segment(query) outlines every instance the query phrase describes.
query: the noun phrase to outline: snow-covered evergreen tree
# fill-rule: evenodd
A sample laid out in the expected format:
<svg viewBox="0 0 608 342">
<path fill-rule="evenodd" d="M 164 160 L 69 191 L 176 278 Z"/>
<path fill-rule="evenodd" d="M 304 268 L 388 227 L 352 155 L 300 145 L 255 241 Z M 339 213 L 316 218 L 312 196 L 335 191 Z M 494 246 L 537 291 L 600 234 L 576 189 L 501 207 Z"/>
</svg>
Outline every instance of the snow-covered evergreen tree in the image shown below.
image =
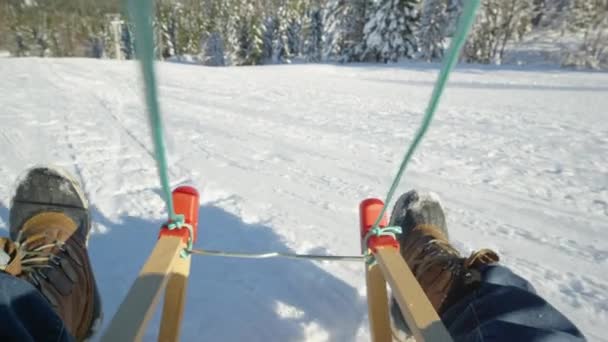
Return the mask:
<svg viewBox="0 0 608 342">
<path fill-rule="evenodd" d="M 374 9 L 367 22 L 364 29 L 364 37 L 365 49 L 363 53 L 363 59 L 372 61 L 395 62 L 401 57 L 412 58 L 418 50 L 415 32 L 416 32 L 419 19 L 418 8 L 418 2 L 415 0 L 380 0 L 375 4 Z"/>
<path fill-rule="evenodd" d="M 14 33 L 14 43 L 12 53 L 17 56 L 30 56 L 45 57 L 56 56 L 56 51 L 53 51 L 53 44 L 52 39 L 55 35 L 55 33 L 52 13 L 47 13 L 46 8 L 35 3 L 31 3 L 15 1 L 4 5 L 7 12 L 7 25 Z"/>
<path fill-rule="evenodd" d="M 12 53 L 15 56 L 20 57 L 24 57 L 29 55 L 29 48 L 27 44 L 23 34 L 21 31 L 18 31 L 14 33 L 14 43 L 15 41 L 14 47 Z"/>
<path fill-rule="evenodd" d="M 236 0 L 225 0 L 224 5 L 226 14 L 221 26 L 220 27 L 220 32 L 222 36 L 224 44 L 224 59 L 226 65 L 230 65 L 237 64 L 238 56 L 237 56 L 239 48 L 239 29 L 241 18 L 240 2 Z"/>
<path fill-rule="evenodd" d="M 50 44 L 48 31 L 44 27 L 40 30 L 36 29 L 32 30 L 32 39 L 35 43 L 35 49 L 36 51 L 34 55 L 40 57 L 49 57 L 53 55 L 50 49 Z"/>
<path fill-rule="evenodd" d="M 313 7 L 308 12 L 306 23 L 304 31 L 305 32 L 304 45 L 304 53 L 308 62 L 320 62 L 322 58 L 323 40 L 323 32 L 324 30 L 322 10 L 318 7 Z"/>
<path fill-rule="evenodd" d="M 288 63 L 292 55 L 294 44 L 290 40 L 290 30 L 292 14 L 288 6 L 280 6 L 274 18 L 274 31 L 272 37 L 273 54 L 272 55 L 272 62 L 277 63 Z"/>
<path fill-rule="evenodd" d="M 447 19 L 448 23 L 444 31 L 445 37 L 452 37 L 455 33 L 458 21 L 462 13 L 464 6 L 464 0 L 447 0 Z"/>
<path fill-rule="evenodd" d="M 96 58 L 104 58 L 105 56 L 105 49 L 104 40 L 102 37 L 98 36 L 93 36 L 89 38 L 89 45 L 90 43 L 89 50 L 89 57 Z"/>
<path fill-rule="evenodd" d="M 272 63 L 273 53 L 273 48 L 274 34 L 276 30 L 276 24 L 274 16 L 268 16 L 264 19 L 263 26 L 263 35 L 262 39 L 263 43 L 262 52 L 264 63 Z"/>
<path fill-rule="evenodd" d="M 302 17 L 298 15 L 290 18 L 287 24 L 287 38 L 288 48 L 290 56 L 299 56 L 302 52 L 302 34 L 303 30 L 302 23 Z"/>
<path fill-rule="evenodd" d="M 222 37 L 219 32 L 214 32 L 208 37 L 203 39 L 201 46 L 202 51 L 201 58 L 203 64 L 210 66 L 221 66 L 225 65 L 225 59 L 224 42 Z"/>
<path fill-rule="evenodd" d="M 325 23 L 324 42 L 324 57 L 328 59 L 336 59 L 341 62 L 346 62 L 359 61 L 364 47 L 364 28 L 369 12 L 372 7 L 373 0 L 330 0 L 326 7 L 324 22 Z"/>
<path fill-rule="evenodd" d="M 263 59 L 264 36 L 263 27 L 263 23 L 261 13 L 257 7 L 252 3 L 248 3 L 246 7 L 244 7 L 239 28 L 238 38 L 239 44 L 237 54 L 237 64 L 242 65 L 258 65 L 262 63 Z"/>
<path fill-rule="evenodd" d="M 537 26 L 554 29 L 558 29 L 562 31 L 562 33 L 566 30 L 568 13 L 568 7 L 572 0 L 534 0 L 535 5 L 533 23 Z"/>
<path fill-rule="evenodd" d="M 200 47 L 201 39 L 207 31 L 206 22 L 206 13 L 204 9 L 204 3 L 201 1 L 187 1 L 189 2 L 184 2 L 179 19 L 178 17 L 180 28 L 177 33 L 177 43 L 179 54 L 193 56 L 199 54 L 201 51 Z"/>
<path fill-rule="evenodd" d="M 129 60 L 135 58 L 135 45 L 133 32 L 134 26 L 130 23 L 125 23 L 122 25 L 121 38 L 121 47 L 122 53 L 125 59 Z"/>
<path fill-rule="evenodd" d="M 157 5 L 157 17 L 159 34 L 162 41 L 163 50 L 162 52 L 163 58 L 169 58 L 177 55 L 181 55 L 183 52 L 178 40 L 179 31 L 181 30 L 180 20 L 182 17 L 182 5 L 177 2 L 159 2 Z"/>
<path fill-rule="evenodd" d="M 420 23 L 420 28 L 418 34 L 418 38 L 420 53 L 420 57 L 426 61 L 430 61 L 442 58 L 444 52 L 446 32 L 449 24 L 449 19 L 447 10 L 448 0 L 425 0 L 423 6 Z"/>
</svg>

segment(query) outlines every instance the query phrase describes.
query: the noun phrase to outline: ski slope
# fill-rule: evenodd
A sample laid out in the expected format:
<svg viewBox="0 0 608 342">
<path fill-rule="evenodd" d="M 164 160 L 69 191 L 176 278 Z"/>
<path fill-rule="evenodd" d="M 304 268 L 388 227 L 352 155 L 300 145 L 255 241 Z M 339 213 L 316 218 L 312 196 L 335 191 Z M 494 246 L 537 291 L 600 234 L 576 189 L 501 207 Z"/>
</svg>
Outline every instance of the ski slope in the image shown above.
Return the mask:
<svg viewBox="0 0 608 342">
<path fill-rule="evenodd" d="M 165 118 L 171 162 L 170 176 L 174 184 L 192 183 L 202 192 L 198 247 L 249 252 L 284 251 L 304 253 L 359 254 L 357 203 L 368 196 L 384 197 L 405 148 L 418 125 L 436 76 L 437 65 L 363 66 L 304 65 L 222 68 L 163 63 L 158 65 L 161 100 Z M 433 191 L 442 196 L 454 244 L 466 254 L 475 248 L 489 247 L 498 251 L 504 263 L 531 281 L 541 294 L 573 320 L 591 341 L 608 341 L 605 334 L 608 318 L 608 74 L 559 70 L 503 69 L 464 66 L 455 71 L 435 121 L 401 184 L 401 191 L 416 188 Z M 30 165 L 48 163 L 62 166 L 80 179 L 91 204 L 94 223 L 89 248 L 108 323 L 154 245 L 158 228 L 165 218 L 136 63 L 73 59 L 2 59 L 0 65 L 0 227 L 6 234 L 11 193 L 16 179 Z M 275 260 L 240 260 L 211 257 L 194 257 L 182 335 L 183 341 L 369 341 L 363 268 L 362 264 Z M 155 340 L 159 318 L 157 314 L 144 339 Z"/>
</svg>

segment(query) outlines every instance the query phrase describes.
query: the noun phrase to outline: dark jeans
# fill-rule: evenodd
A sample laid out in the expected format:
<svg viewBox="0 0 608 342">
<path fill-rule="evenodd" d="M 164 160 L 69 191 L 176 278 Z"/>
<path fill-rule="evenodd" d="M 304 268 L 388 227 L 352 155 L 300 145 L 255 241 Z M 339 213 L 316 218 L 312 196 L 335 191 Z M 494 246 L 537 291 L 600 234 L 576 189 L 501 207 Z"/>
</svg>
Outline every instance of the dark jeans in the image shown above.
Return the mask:
<svg viewBox="0 0 608 342">
<path fill-rule="evenodd" d="M 47 301 L 36 288 L 26 281 L 0 271 L 0 341 L 21 341 L 25 342 L 34 341 L 51 341 L 55 342 L 74 341 L 74 338 L 70 335 L 62 321 Z"/>
<path fill-rule="evenodd" d="M 511 272 L 508 268 L 501 266 L 489 266 L 482 269 L 483 283 L 475 292 L 458 302 L 443 314 L 442 319 L 455 341 L 541 341 L 545 342 L 566 341 L 584 341 L 584 337 L 576 327 L 552 306 L 536 294 L 533 288 L 527 281 Z M 73 341 L 62 322 L 39 292 L 27 282 L 4 273 L 0 271 L 0 341 Z"/>
<path fill-rule="evenodd" d="M 481 270 L 482 276 L 482 281 L 479 287 L 469 295 L 457 302 L 440 316 L 455 342 L 478 342 L 501 341 L 507 342 L 524 341 L 529 342 L 586 341 L 580 331 L 562 314 L 537 294 L 531 284 L 504 266 L 494 265 L 485 267 Z M 405 332 L 409 331 L 394 300 L 391 309 L 397 327 Z"/>
<path fill-rule="evenodd" d="M 478 289 L 449 308 L 442 316 L 442 320 L 456 341 L 541 341 L 545 342 L 564 341 L 584 341 L 585 339 L 579 330 L 563 315 L 555 308 L 537 294 L 530 283 L 503 266 L 493 265 L 482 269 L 482 284 Z"/>
</svg>

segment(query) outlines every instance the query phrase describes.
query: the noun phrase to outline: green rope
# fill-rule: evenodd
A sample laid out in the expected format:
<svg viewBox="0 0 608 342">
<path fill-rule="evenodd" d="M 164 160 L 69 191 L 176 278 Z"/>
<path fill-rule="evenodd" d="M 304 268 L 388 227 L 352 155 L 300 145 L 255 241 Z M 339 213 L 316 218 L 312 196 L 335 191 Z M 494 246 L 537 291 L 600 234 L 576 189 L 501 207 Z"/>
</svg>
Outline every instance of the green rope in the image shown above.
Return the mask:
<svg viewBox="0 0 608 342">
<path fill-rule="evenodd" d="M 150 128 L 151 128 L 156 160 L 163 193 L 169 215 L 169 222 L 183 222 L 183 217 L 181 218 L 175 214 L 174 209 L 171 190 L 168 175 L 168 166 L 164 139 L 163 134 L 163 127 L 158 100 L 156 81 L 154 69 L 154 42 L 152 22 L 153 12 L 153 6 L 152 1 L 148 0 L 139 1 L 133 0 L 129 0 L 129 12 L 135 25 L 135 39 L 137 54 L 141 64 L 145 87 L 146 104 L 148 109 Z"/>
<path fill-rule="evenodd" d="M 168 219 L 167 228 L 171 230 L 176 229 L 187 228 L 190 232 L 187 248 L 180 253 L 183 258 L 187 257 L 192 249 L 192 245 L 193 229 L 191 225 L 186 224 L 184 216 L 175 213 L 171 189 L 168 174 L 168 167 L 164 137 L 163 132 L 163 124 L 160 112 L 154 68 L 154 42 L 152 22 L 153 14 L 153 1 L 149 0 L 138 1 L 136 0 L 129 0 L 129 10 L 132 20 L 135 24 L 135 35 L 136 51 L 141 65 L 145 88 L 145 94 L 149 117 L 149 121 L 154 147 L 154 153 L 162 189 L 168 213 Z"/>
<path fill-rule="evenodd" d="M 431 98 L 424 115 L 422 123 L 417 132 L 402 161 L 384 202 L 384 206 L 372 227 L 377 228 L 385 214 L 388 206 L 399 184 L 407 166 L 413 154 L 422 140 L 432 121 L 448 79 L 451 72 L 458 59 L 461 50 L 465 42 L 469 31 L 474 21 L 476 12 L 479 6 L 480 0 L 467 0 L 455 34 L 443 63 L 438 79 L 433 90 Z"/>
</svg>

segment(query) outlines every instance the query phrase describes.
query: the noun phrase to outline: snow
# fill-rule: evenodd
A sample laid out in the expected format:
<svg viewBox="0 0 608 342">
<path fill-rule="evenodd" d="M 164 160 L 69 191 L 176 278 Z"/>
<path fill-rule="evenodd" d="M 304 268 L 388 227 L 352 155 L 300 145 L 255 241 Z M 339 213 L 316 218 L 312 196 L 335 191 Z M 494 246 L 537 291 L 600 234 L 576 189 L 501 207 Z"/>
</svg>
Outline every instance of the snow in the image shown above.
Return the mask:
<svg viewBox="0 0 608 342">
<path fill-rule="evenodd" d="M 230 68 L 212 68 L 164 62 L 158 66 L 161 98 L 171 150 L 171 177 L 173 184 L 193 183 L 202 193 L 198 247 L 248 252 L 286 251 L 353 255 L 359 252 L 357 205 L 364 197 L 384 197 L 406 145 L 417 128 L 437 72 L 436 65 L 302 65 Z M 608 106 L 607 73 L 462 66 L 454 74 L 436 119 L 399 188 L 402 192 L 414 187 L 439 193 L 447 210 L 451 238 L 463 253 L 482 247 L 496 248 L 504 263 L 531 281 L 540 293 L 573 320 L 592 341 L 608 341 L 603 331 L 608 322 L 608 124 L 605 111 Z M 154 245 L 158 228 L 165 217 L 142 99 L 137 65 L 131 62 L 70 59 L 6 59 L 0 62 L 0 180 L 0 227 L 6 231 L 13 182 L 30 165 L 50 162 L 66 169 L 80 179 L 91 206 L 94 222 L 89 248 L 108 323 Z M 183 340 L 249 341 L 369 341 L 363 269 L 361 264 L 278 260 L 240 260 L 211 257 L 194 257 L 183 329 Z M 157 314 L 144 340 L 154 340 L 159 322 Z"/>
</svg>

